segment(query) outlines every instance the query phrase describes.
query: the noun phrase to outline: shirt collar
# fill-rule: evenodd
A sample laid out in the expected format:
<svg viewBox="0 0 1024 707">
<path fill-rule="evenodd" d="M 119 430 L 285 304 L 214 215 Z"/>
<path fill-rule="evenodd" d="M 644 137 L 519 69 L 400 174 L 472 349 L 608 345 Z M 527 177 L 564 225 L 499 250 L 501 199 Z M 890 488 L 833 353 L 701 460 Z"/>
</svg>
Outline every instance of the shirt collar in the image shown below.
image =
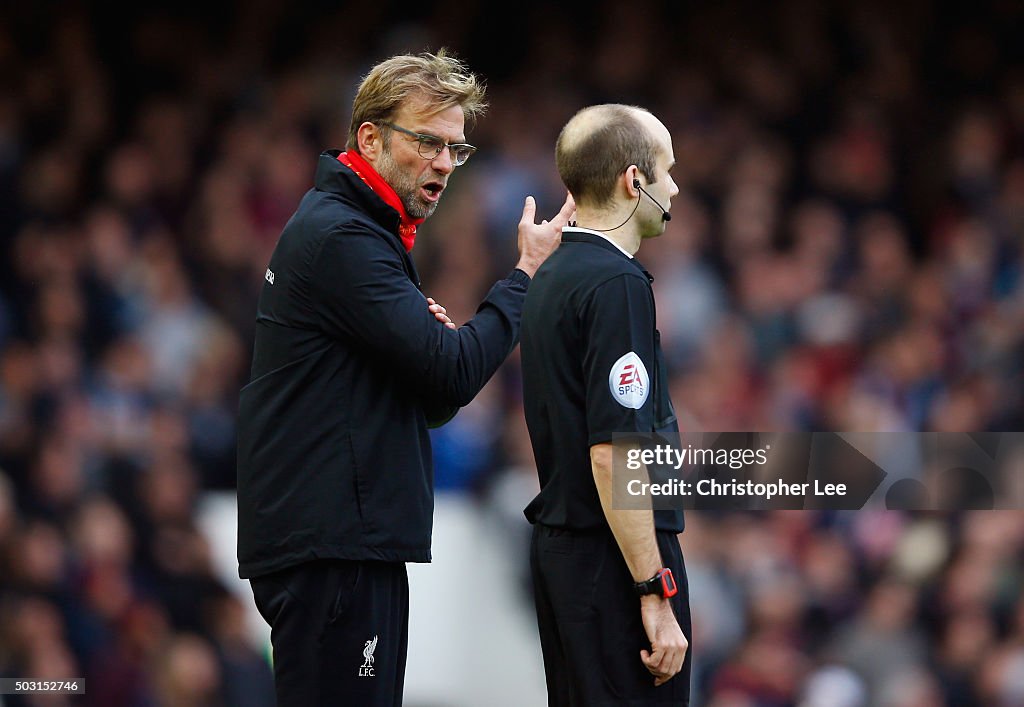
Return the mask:
<svg viewBox="0 0 1024 707">
<path fill-rule="evenodd" d="M 624 249 L 617 243 L 602 232 L 595 230 L 577 226 L 567 226 L 562 228 L 562 232 L 571 231 L 586 233 L 598 236 L 610 243 L 630 259 L 634 259 L 634 256 Z"/>
<path fill-rule="evenodd" d="M 612 241 L 598 232 L 573 226 L 574 227 L 562 227 L 562 242 L 572 242 L 588 243 L 612 253 L 617 252 L 627 257 L 631 264 L 645 276 L 649 282 L 653 282 L 654 278 L 638 260 L 629 254 Z"/>
</svg>

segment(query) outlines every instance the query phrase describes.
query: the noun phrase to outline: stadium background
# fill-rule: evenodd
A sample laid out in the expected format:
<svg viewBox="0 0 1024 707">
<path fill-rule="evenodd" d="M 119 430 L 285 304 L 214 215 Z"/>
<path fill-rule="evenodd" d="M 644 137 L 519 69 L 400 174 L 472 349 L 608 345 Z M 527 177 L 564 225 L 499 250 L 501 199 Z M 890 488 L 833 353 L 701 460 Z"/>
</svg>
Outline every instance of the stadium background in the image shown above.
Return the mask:
<svg viewBox="0 0 1024 707">
<path fill-rule="evenodd" d="M 427 291 L 463 323 L 490 283 L 514 264 L 515 225 L 525 194 L 535 193 L 546 216 L 562 202 L 552 152 L 558 129 L 582 105 L 611 100 L 651 108 L 673 132 L 680 189 L 666 234 L 639 253 L 653 273 L 675 404 L 691 430 L 1019 430 L 1024 416 L 1024 51 L 1021 3 L 1007 0 L 955 8 L 930 2 L 727 2 L 293 3 L 258 1 L 199 5 L 170 3 L 6 3 L 0 15 L 0 668 L 5 676 L 87 677 L 89 705 L 269 705 L 265 647 L 245 584 L 234 579 L 232 506 L 234 413 L 250 357 L 255 300 L 275 237 L 309 183 L 318 151 L 343 145 L 353 87 L 373 62 L 395 52 L 449 46 L 488 80 L 491 109 L 469 138 L 481 151 L 458 172 L 438 214 L 422 227 L 415 254 Z M 757 514 L 690 514 L 684 539 L 695 619 L 695 704 L 718 707 L 1024 705 L 1024 514 L 781 513 Z M 408 705 L 537 705 L 544 691 L 525 573 L 525 505 L 535 485 L 514 357 L 473 404 L 434 436 L 439 495 L 434 567 L 414 567 Z"/>
</svg>

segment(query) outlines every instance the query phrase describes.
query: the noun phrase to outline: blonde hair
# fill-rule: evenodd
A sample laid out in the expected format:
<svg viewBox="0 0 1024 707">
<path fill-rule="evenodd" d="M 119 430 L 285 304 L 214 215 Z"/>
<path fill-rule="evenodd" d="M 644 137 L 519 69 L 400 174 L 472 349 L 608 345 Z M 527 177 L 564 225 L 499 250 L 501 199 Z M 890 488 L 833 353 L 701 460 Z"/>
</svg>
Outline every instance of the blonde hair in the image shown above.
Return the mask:
<svg viewBox="0 0 1024 707">
<path fill-rule="evenodd" d="M 358 149 L 357 132 L 364 122 L 378 123 L 389 120 L 404 102 L 413 97 L 422 98 L 430 107 L 440 111 L 456 105 L 462 108 L 467 122 L 471 125 L 486 109 L 484 98 L 485 86 L 460 60 L 441 49 L 435 54 L 425 52 L 418 55 L 398 55 L 376 64 L 363 79 L 353 102 L 352 115 L 346 149 Z"/>
</svg>

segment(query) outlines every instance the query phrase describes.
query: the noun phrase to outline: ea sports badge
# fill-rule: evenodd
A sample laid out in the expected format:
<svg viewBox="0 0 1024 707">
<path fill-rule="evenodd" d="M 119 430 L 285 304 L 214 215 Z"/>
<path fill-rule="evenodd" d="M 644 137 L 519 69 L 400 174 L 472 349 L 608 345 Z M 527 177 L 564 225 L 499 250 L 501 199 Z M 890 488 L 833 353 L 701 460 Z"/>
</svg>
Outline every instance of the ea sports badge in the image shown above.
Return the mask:
<svg viewBox="0 0 1024 707">
<path fill-rule="evenodd" d="M 622 406 L 633 409 L 640 409 L 647 399 L 650 387 L 650 380 L 644 363 L 636 353 L 631 351 L 621 357 L 612 365 L 609 377 L 609 388 L 614 399 Z"/>
</svg>

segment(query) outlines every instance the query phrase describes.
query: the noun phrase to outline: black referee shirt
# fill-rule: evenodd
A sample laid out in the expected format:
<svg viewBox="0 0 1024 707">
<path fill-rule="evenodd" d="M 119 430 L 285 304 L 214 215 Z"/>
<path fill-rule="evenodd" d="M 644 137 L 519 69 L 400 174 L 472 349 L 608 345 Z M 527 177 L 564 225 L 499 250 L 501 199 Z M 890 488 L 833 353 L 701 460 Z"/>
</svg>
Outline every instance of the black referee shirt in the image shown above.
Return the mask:
<svg viewBox="0 0 1024 707">
<path fill-rule="evenodd" d="M 650 274 L 634 259 L 601 235 L 578 228 L 563 228 L 562 244 L 537 272 L 525 299 L 521 336 L 525 413 L 539 474 L 541 491 L 525 510 L 529 522 L 584 531 L 607 526 L 593 477 L 589 449 L 594 444 L 611 442 L 620 435 L 647 439 L 653 444 L 679 445 L 678 426 L 667 388 L 667 373 L 661 352 Z M 682 511 L 655 511 L 655 525 L 659 530 L 683 531 Z"/>
</svg>

